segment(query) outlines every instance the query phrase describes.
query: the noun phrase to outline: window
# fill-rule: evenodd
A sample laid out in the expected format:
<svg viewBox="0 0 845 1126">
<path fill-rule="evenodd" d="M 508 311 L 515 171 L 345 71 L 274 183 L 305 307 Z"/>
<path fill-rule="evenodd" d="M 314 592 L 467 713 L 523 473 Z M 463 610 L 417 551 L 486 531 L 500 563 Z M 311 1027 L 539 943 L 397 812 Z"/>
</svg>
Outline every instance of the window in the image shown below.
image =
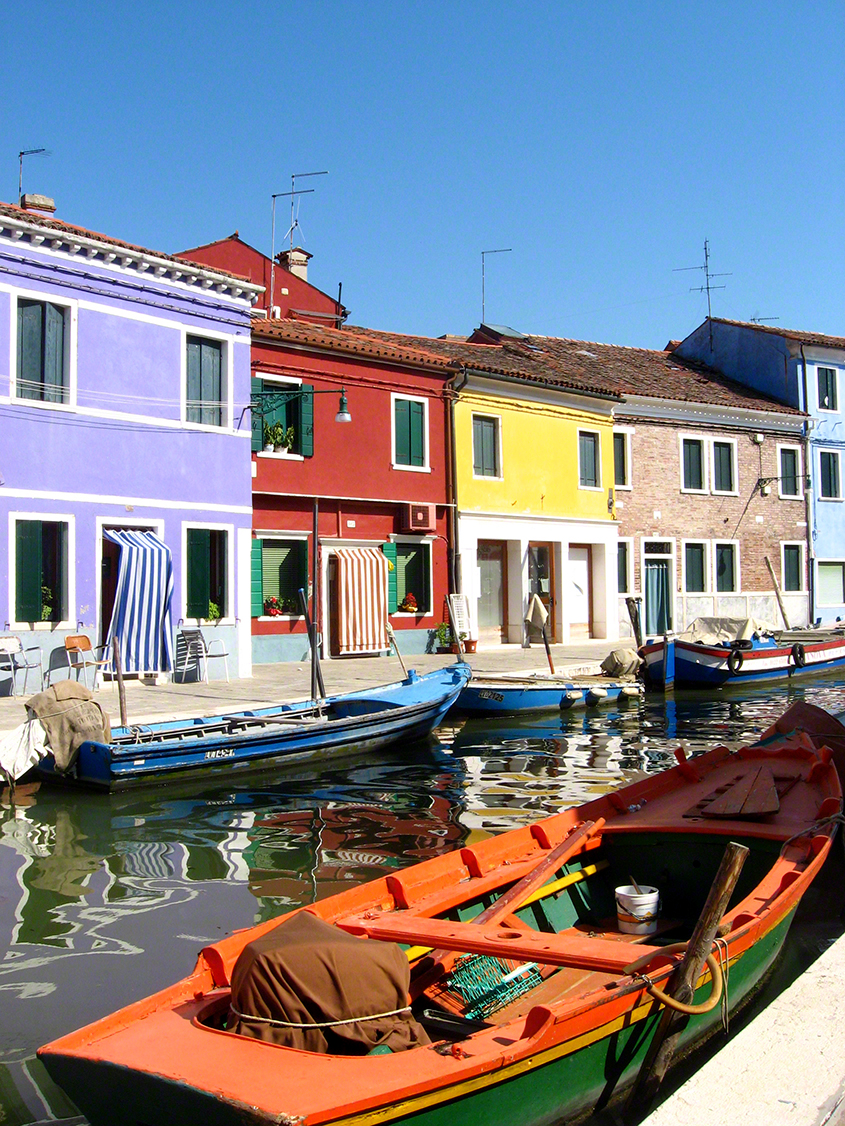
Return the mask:
<svg viewBox="0 0 845 1126">
<path fill-rule="evenodd" d="M 628 432 L 615 432 L 613 436 L 614 462 L 614 483 L 616 487 L 626 488 L 631 486 L 630 460 L 629 456 L 630 444 Z"/>
<path fill-rule="evenodd" d="M 394 466 L 405 468 L 425 468 L 427 464 L 427 402 L 422 400 L 393 396 L 393 436 L 394 440 L 393 459 Z"/>
<path fill-rule="evenodd" d="M 737 590 L 736 546 L 728 543 L 717 543 L 715 547 L 716 557 L 716 588 L 718 592 L 733 592 Z"/>
<path fill-rule="evenodd" d="M 820 451 L 820 457 L 821 497 L 828 499 L 838 499 L 840 495 L 839 451 Z"/>
<path fill-rule="evenodd" d="M 706 545 L 702 543 L 686 543 L 684 549 L 684 590 L 689 593 L 698 593 L 705 592 L 707 588 L 706 575 Z"/>
<path fill-rule="evenodd" d="M 834 606 L 845 604 L 845 564 L 840 562 L 824 563 L 819 562 L 818 567 L 818 585 L 817 596 L 819 605 Z"/>
<path fill-rule="evenodd" d="M 818 377 L 818 400 L 820 409 L 834 411 L 838 410 L 837 401 L 837 373 L 835 369 L 824 367 L 818 367 L 817 371 Z"/>
<path fill-rule="evenodd" d="M 430 612 L 431 604 L 429 577 L 430 573 L 430 545 L 426 543 L 413 544 L 396 543 L 396 604 L 399 611 L 413 612 L 413 605 L 415 601 L 418 613 Z M 413 601 L 405 601 L 411 597 Z"/>
<path fill-rule="evenodd" d="M 783 544 L 783 590 L 788 591 L 800 591 L 803 587 L 802 548 L 801 544 Z"/>
<path fill-rule="evenodd" d="M 473 471 L 475 476 L 486 477 L 497 477 L 501 476 L 499 453 L 499 422 L 498 418 L 473 415 L 472 421 L 473 429 Z"/>
<path fill-rule="evenodd" d="M 15 523 L 16 576 L 15 581 L 15 620 L 19 622 L 59 622 L 68 620 L 68 526 L 66 522 L 24 519 Z"/>
<path fill-rule="evenodd" d="M 713 464 L 713 492 L 730 493 L 735 492 L 734 469 L 733 461 L 734 455 L 734 446 L 732 442 L 714 441 L 712 454 Z"/>
<path fill-rule="evenodd" d="M 779 496 L 784 497 L 799 497 L 799 452 L 798 448 L 780 447 L 779 482 Z"/>
<path fill-rule="evenodd" d="M 267 539 L 253 541 L 252 560 L 252 617 L 263 616 L 300 615 L 301 611 L 298 593 L 300 589 L 308 590 L 308 543 L 304 540 Z"/>
<path fill-rule="evenodd" d="M 617 575 L 618 591 L 621 595 L 630 593 L 629 565 L 630 555 L 630 545 L 629 541 L 621 541 L 618 543 L 617 558 Z"/>
<path fill-rule="evenodd" d="M 17 374 L 16 395 L 21 398 L 53 403 L 65 403 L 69 401 L 69 383 L 66 358 L 66 309 L 53 303 L 20 298 L 17 307 Z"/>
<path fill-rule="evenodd" d="M 683 472 L 683 489 L 693 491 L 704 491 L 704 445 L 702 440 L 684 438 L 682 444 Z"/>
<path fill-rule="evenodd" d="M 601 486 L 599 455 L 599 434 L 587 432 L 579 432 L 579 486 L 585 488 L 597 488 Z"/>
<path fill-rule="evenodd" d="M 227 575 L 228 533 L 224 530 L 216 530 L 204 528 L 187 528 L 187 582 L 186 617 L 211 619 L 228 616 L 228 579 Z"/>
<path fill-rule="evenodd" d="M 187 336 L 187 348 L 186 419 L 190 422 L 219 427 L 227 424 L 224 405 L 225 389 L 223 354 L 223 346 L 221 342 L 202 338 Z"/>
<path fill-rule="evenodd" d="M 291 434 L 292 444 L 287 447 L 291 453 L 306 457 L 313 457 L 313 385 L 294 381 L 281 381 L 254 377 L 251 382 L 251 393 L 253 402 L 261 404 L 259 408 L 252 407 L 252 450 L 258 452 L 265 447 L 265 429 L 279 424 L 286 435 Z"/>
</svg>

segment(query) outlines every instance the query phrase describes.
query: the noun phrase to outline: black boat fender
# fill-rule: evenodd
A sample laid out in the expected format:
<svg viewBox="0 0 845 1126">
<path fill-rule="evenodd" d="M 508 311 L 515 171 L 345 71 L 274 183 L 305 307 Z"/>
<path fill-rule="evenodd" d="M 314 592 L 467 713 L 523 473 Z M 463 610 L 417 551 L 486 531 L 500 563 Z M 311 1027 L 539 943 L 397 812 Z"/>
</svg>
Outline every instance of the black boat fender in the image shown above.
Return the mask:
<svg viewBox="0 0 845 1126">
<path fill-rule="evenodd" d="M 798 668 L 803 668 L 806 663 L 806 657 L 804 645 L 797 643 L 792 646 L 791 655 L 795 665 Z"/>
<path fill-rule="evenodd" d="M 744 658 L 744 654 L 740 649 L 732 648 L 729 654 L 727 664 L 732 675 L 737 675 L 743 666 Z"/>
</svg>

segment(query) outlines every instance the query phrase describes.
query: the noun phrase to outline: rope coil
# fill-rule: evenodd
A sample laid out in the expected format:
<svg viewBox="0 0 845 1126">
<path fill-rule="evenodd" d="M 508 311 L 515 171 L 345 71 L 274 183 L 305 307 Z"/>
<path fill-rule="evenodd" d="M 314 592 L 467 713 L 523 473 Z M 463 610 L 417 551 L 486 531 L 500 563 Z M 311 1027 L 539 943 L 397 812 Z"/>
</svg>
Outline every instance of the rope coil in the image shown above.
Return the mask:
<svg viewBox="0 0 845 1126">
<path fill-rule="evenodd" d="M 291 1022 L 243 1013 L 230 1004 L 230 1012 L 238 1019 L 263 1023 L 278 1027 L 311 1029 L 316 1028 L 328 1028 L 395 1016 L 410 1011 L 410 1006 L 386 1012 L 361 1016 L 339 1020 L 329 1021 Z"/>
</svg>

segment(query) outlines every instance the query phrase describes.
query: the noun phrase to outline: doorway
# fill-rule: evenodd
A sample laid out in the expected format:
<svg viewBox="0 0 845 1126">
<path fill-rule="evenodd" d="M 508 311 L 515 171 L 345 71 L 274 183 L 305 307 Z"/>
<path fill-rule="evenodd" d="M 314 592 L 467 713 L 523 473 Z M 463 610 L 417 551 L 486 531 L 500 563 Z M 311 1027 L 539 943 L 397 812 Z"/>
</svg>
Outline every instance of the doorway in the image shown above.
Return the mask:
<svg viewBox="0 0 845 1126">
<path fill-rule="evenodd" d="M 477 601 L 477 618 L 479 643 L 500 644 L 507 636 L 507 545 L 505 541 L 479 540 L 477 546 L 477 563 L 479 570 L 479 595 Z"/>
<path fill-rule="evenodd" d="M 556 628 L 555 613 L 556 599 L 553 544 L 548 543 L 530 543 L 528 549 L 529 603 L 536 593 L 548 613 L 548 620 L 546 624 L 546 632 L 549 642 L 558 641 Z M 529 640 L 538 640 L 542 638 L 542 632 L 533 626 L 529 626 Z"/>
<path fill-rule="evenodd" d="M 647 636 L 661 635 L 673 629 L 672 598 L 672 578 L 673 544 L 668 541 L 646 541 L 643 546 L 644 564 L 645 632 Z"/>
<path fill-rule="evenodd" d="M 591 638 L 592 634 L 591 611 L 592 602 L 591 587 L 591 546 L 574 544 L 569 546 L 568 561 L 569 578 L 568 607 L 571 639 Z"/>
</svg>

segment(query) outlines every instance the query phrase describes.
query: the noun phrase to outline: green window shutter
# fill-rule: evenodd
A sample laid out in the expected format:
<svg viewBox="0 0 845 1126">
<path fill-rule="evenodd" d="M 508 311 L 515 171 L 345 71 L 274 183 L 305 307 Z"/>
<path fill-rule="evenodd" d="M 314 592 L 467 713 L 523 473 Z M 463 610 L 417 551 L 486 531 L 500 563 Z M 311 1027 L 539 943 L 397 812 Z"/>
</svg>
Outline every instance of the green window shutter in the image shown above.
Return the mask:
<svg viewBox="0 0 845 1126">
<path fill-rule="evenodd" d="M 594 434 L 581 434 L 579 438 L 580 458 L 580 485 L 588 487 L 596 487 L 598 483 L 597 448 L 597 440 Z"/>
<path fill-rule="evenodd" d="M 44 345 L 44 364 L 43 377 L 44 389 L 43 396 L 45 401 L 60 403 L 64 401 L 64 313 L 62 309 L 50 303 L 45 303 Z"/>
<path fill-rule="evenodd" d="M 476 476 L 497 476 L 498 469 L 497 462 L 497 424 L 495 419 L 475 417 L 473 421 L 473 452 L 474 472 Z"/>
<path fill-rule="evenodd" d="M 410 465 L 421 467 L 425 465 L 425 440 L 424 427 L 425 415 L 424 404 L 416 401 L 409 401 L 409 429 Z"/>
<path fill-rule="evenodd" d="M 617 575 L 618 593 L 623 594 L 628 593 L 628 550 L 629 546 L 627 542 L 619 542 L 617 552 Z"/>
<path fill-rule="evenodd" d="M 201 378 L 202 422 L 209 425 L 222 425 L 222 402 L 222 345 L 218 342 L 203 340 L 201 344 Z"/>
<path fill-rule="evenodd" d="M 39 302 L 21 300 L 18 304 L 17 381 L 17 393 L 20 398 L 42 399 L 42 343 L 43 303 Z"/>
<path fill-rule="evenodd" d="M 189 528 L 187 536 L 187 547 L 188 555 L 187 566 L 188 586 L 186 604 L 186 615 L 190 617 L 207 618 L 210 598 L 210 557 L 211 533 L 209 529 Z"/>
<path fill-rule="evenodd" d="M 254 538 L 251 545 L 251 617 L 260 617 L 263 613 L 263 578 L 262 555 L 262 541 Z"/>
<path fill-rule="evenodd" d="M 251 448 L 254 452 L 262 450 L 264 445 L 263 431 L 264 421 L 262 410 L 259 404 L 261 393 L 264 389 L 264 384 L 262 380 L 254 377 L 251 380 L 251 397 L 256 404 L 251 410 Z M 255 545 L 258 541 L 253 541 L 253 556 L 255 549 Z"/>
<path fill-rule="evenodd" d="M 733 492 L 733 473 L 731 444 L 727 443 L 715 442 L 713 447 L 714 465 L 714 487 L 716 491 L 725 492 Z"/>
<path fill-rule="evenodd" d="M 42 620 L 42 525 L 40 521 L 27 521 L 17 521 L 16 528 L 16 585 L 15 618 L 21 622 L 33 622 Z"/>
<path fill-rule="evenodd" d="M 685 489 L 698 490 L 703 489 L 702 450 L 702 443 L 698 440 L 683 440 L 683 465 L 684 485 Z"/>
<path fill-rule="evenodd" d="M 429 570 L 430 548 L 425 544 L 394 544 L 396 552 L 396 594 L 397 606 L 402 603 L 409 592 L 414 594 L 419 611 L 426 611 L 430 610 Z"/>
<path fill-rule="evenodd" d="M 397 596 L 397 545 L 393 544 L 382 544 L 382 551 L 388 561 L 388 614 L 395 614 L 399 605 L 399 599 Z"/>
<path fill-rule="evenodd" d="M 690 593 L 706 591 L 705 574 L 705 550 L 703 544 L 686 544 L 685 549 L 685 590 Z"/>
<path fill-rule="evenodd" d="M 796 545 L 784 545 L 784 581 L 783 586 L 786 591 L 801 591 L 801 548 Z"/>
<path fill-rule="evenodd" d="M 186 359 L 187 369 L 186 392 L 186 417 L 188 421 L 197 422 L 202 421 L 201 410 L 201 342 L 188 337 Z"/>
<path fill-rule="evenodd" d="M 304 457 L 313 457 L 314 446 L 313 421 L 313 385 L 303 383 L 300 389 L 303 393 L 299 401 L 299 426 L 300 432 L 296 435 L 294 448 Z"/>
<path fill-rule="evenodd" d="M 628 484 L 627 475 L 626 452 L 626 438 L 625 434 L 614 434 L 613 438 L 614 446 L 614 458 L 615 486 L 624 486 Z"/>
<path fill-rule="evenodd" d="M 784 496 L 798 496 L 798 466 L 797 451 L 784 448 L 781 452 L 781 470 L 780 493 Z"/>
<path fill-rule="evenodd" d="M 404 399 L 395 399 L 394 404 L 395 462 L 400 465 L 411 465 L 410 401 Z"/>
</svg>

